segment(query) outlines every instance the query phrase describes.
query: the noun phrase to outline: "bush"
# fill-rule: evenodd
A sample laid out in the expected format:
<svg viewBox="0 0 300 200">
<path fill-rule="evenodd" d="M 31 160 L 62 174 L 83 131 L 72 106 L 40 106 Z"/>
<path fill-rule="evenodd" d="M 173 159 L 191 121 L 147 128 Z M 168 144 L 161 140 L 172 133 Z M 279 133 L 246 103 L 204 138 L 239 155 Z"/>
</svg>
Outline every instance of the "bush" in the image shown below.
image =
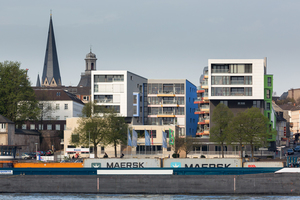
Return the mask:
<svg viewBox="0 0 300 200">
<path fill-rule="evenodd" d="M 179 158 L 179 154 L 175 154 L 175 153 L 171 156 L 174 158 Z"/>
</svg>

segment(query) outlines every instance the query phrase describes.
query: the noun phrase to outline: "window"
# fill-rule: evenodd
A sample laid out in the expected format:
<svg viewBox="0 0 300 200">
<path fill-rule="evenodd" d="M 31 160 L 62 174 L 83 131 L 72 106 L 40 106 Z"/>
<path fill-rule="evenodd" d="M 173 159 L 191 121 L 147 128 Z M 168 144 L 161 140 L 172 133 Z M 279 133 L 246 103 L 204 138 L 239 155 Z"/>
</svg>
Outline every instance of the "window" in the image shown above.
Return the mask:
<svg viewBox="0 0 300 200">
<path fill-rule="evenodd" d="M 95 75 L 94 77 L 94 81 L 95 83 L 100 82 L 123 82 L 124 80 L 124 75 Z"/>
<path fill-rule="evenodd" d="M 113 103 L 113 95 L 94 95 L 94 99 L 96 103 Z"/>
<path fill-rule="evenodd" d="M 60 120 L 60 116 L 56 116 L 56 120 Z"/>
<path fill-rule="evenodd" d="M 26 124 L 22 124 L 22 128 L 23 130 L 26 129 Z"/>
<path fill-rule="evenodd" d="M 253 107 L 255 107 L 260 108 L 261 106 L 260 101 L 253 101 Z"/>
<path fill-rule="evenodd" d="M 30 124 L 30 130 L 35 130 L 35 124 Z"/>
<path fill-rule="evenodd" d="M 66 120 L 68 117 L 69 116 L 64 116 L 64 120 Z"/>
<path fill-rule="evenodd" d="M 38 125 L 39 129 L 39 130 L 43 130 L 43 126 L 40 124 Z"/>
<path fill-rule="evenodd" d="M 98 85 L 94 85 L 94 92 L 98 92 Z"/>
<path fill-rule="evenodd" d="M 271 77 L 267 77 L 268 84 L 267 82 L 269 88 L 270 87 L 272 86 Z"/>
<path fill-rule="evenodd" d="M 133 77 L 131 75 L 130 79 L 133 80 Z"/>
<path fill-rule="evenodd" d="M 224 105 L 228 106 L 228 101 L 220 101 L 220 103 L 224 104 Z"/>
<path fill-rule="evenodd" d="M 1 123 L 0 125 L 0 129 L 5 129 L 6 131 L 6 124 L 5 123 Z"/>
<path fill-rule="evenodd" d="M 64 130 L 66 130 L 66 124 L 64 124 Z"/>
<path fill-rule="evenodd" d="M 47 124 L 47 130 L 52 130 L 52 124 Z"/>
<path fill-rule="evenodd" d="M 83 96 L 83 100 L 88 101 L 89 101 L 89 96 Z"/>
<path fill-rule="evenodd" d="M 266 110 L 270 110 L 270 103 L 266 103 Z"/>
<path fill-rule="evenodd" d="M 58 104 L 56 104 L 56 110 L 59 110 L 60 109 L 60 105 Z"/>
<path fill-rule="evenodd" d="M 60 130 L 60 124 L 56 124 L 55 126 L 55 130 Z"/>
<path fill-rule="evenodd" d="M 268 111 L 268 118 L 270 121 L 270 113 Z"/>
<path fill-rule="evenodd" d="M 137 104 L 137 95 L 133 95 L 133 104 Z"/>
<path fill-rule="evenodd" d="M 245 105 L 245 102 L 239 102 L 236 104 L 241 105 Z"/>
<path fill-rule="evenodd" d="M 61 94 L 62 93 L 58 92 L 57 91 L 56 96 L 60 96 Z M 54 82 L 53 81 L 53 83 L 54 83 Z"/>
<path fill-rule="evenodd" d="M 245 76 L 245 85 L 251 85 L 252 83 L 252 76 Z"/>
<path fill-rule="evenodd" d="M 68 110 L 68 104 L 64 104 L 64 109 L 67 110 Z"/>
<path fill-rule="evenodd" d="M 270 90 L 266 90 L 266 98 L 268 98 L 269 100 L 270 96 Z"/>
</svg>

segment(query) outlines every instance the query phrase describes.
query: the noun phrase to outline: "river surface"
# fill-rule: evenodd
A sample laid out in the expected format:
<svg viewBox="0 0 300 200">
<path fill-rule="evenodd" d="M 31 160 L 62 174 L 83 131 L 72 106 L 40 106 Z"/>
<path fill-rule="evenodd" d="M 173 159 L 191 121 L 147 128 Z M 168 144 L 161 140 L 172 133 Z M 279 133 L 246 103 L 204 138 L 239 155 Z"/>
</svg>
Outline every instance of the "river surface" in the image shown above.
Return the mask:
<svg viewBox="0 0 300 200">
<path fill-rule="evenodd" d="M 280 200 L 295 199 L 295 200 L 300 198 L 300 196 L 283 196 L 261 195 L 128 195 L 122 194 L 114 195 L 92 194 L 81 194 L 59 193 L 2 193 L 0 196 L 0 200 L 30 200 L 34 199 L 51 200 L 71 200 L 75 199 L 76 200 L 97 199 L 120 200 L 118 199 L 125 200 L 166 200 L 207 200 L 219 200 L 223 199 L 228 200 L 244 200 L 248 199 L 255 200 L 259 199 L 274 200 Z"/>
</svg>

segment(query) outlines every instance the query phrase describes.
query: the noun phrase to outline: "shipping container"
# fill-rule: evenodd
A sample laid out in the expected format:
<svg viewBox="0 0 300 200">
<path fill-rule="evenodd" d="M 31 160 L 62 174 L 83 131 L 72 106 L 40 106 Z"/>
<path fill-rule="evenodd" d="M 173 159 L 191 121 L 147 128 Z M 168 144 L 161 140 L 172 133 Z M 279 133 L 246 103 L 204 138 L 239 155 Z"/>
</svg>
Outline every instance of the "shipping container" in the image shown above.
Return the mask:
<svg viewBox="0 0 300 200">
<path fill-rule="evenodd" d="M 83 163 L 15 163 L 14 166 L 14 168 L 83 168 Z"/>
<path fill-rule="evenodd" d="M 182 158 L 176 159 L 172 159 L 167 158 L 163 159 L 163 167 L 166 168 L 221 168 L 242 167 L 242 160 L 240 159 L 232 159 L 224 158 L 222 159 L 218 158 L 212 159 L 204 158 L 196 159 L 186 158 L 180 159 Z"/>
<path fill-rule="evenodd" d="M 245 162 L 243 163 L 243 167 L 248 168 L 264 167 L 269 167 L 267 168 L 274 167 L 284 167 L 284 162 L 275 162 L 272 161 L 268 162 Z"/>
<path fill-rule="evenodd" d="M 160 168 L 161 166 L 161 159 L 140 159 L 134 158 L 130 159 L 112 158 L 97 159 L 93 159 L 87 158 L 89 159 L 84 159 L 84 164 L 82 165 L 86 168 Z"/>
</svg>

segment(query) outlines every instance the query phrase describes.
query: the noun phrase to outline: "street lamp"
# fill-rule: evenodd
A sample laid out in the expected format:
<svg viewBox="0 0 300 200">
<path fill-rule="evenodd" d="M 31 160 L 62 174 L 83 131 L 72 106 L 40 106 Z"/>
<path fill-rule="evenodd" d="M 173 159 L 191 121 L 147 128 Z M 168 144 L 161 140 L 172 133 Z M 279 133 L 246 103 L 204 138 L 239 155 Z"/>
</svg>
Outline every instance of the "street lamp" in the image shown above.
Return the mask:
<svg viewBox="0 0 300 200">
<path fill-rule="evenodd" d="M 37 153 L 37 147 L 38 143 L 35 143 L 36 147 L 36 160 L 38 160 Z"/>
</svg>

